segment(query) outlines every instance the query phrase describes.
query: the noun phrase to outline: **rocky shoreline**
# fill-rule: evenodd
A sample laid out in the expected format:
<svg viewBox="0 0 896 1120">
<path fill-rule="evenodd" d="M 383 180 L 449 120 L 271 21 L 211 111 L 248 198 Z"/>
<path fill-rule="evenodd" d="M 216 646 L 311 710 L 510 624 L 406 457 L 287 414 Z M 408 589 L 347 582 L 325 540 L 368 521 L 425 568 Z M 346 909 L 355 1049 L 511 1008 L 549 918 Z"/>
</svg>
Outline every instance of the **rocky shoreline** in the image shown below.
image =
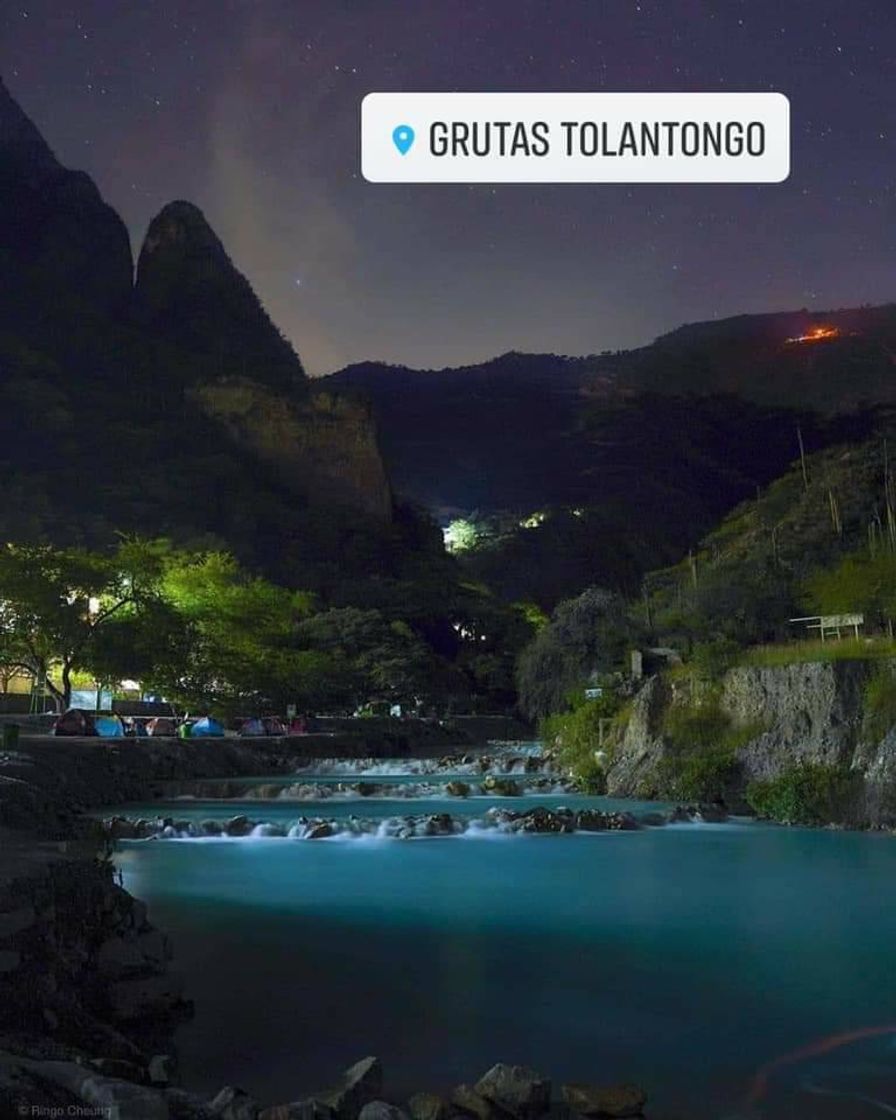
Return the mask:
<svg viewBox="0 0 896 1120">
<path fill-rule="evenodd" d="M 264 1107 L 238 1087 L 224 1086 L 213 1098 L 204 1098 L 168 1084 L 168 1067 L 160 1058 L 144 1074 L 124 1060 L 86 1063 L 59 1057 L 28 1058 L 0 1051 L 0 1108 L 3 1116 L 49 1115 L 54 1116 L 101 1115 L 112 1120 L 535 1120 L 548 1115 L 565 1120 L 643 1120 L 648 1095 L 637 1085 L 562 1084 L 559 1101 L 552 1100 L 552 1082 L 530 1068 L 498 1062 L 474 1083 L 457 1085 L 446 1097 L 423 1091 L 397 1103 L 385 1093 L 382 1065 L 376 1057 L 363 1058 L 345 1071 L 337 1085 L 296 1101 Z"/>
</svg>

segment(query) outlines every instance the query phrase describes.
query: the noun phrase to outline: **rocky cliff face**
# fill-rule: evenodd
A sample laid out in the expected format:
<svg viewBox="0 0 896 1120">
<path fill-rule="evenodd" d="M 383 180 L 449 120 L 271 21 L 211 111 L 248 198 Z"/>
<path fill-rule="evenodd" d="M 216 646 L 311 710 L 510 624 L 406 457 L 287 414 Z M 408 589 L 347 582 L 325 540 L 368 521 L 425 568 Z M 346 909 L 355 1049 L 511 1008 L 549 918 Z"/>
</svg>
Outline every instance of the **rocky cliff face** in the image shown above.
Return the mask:
<svg viewBox="0 0 896 1120">
<path fill-rule="evenodd" d="M 232 439 L 266 463 L 275 473 L 279 481 L 295 494 L 311 492 L 324 502 L 358 508 L 377 520 L 389 519 L 391 495 L 368 413 L 362 403 L 324 393 L 311 393 L 299 401 L 287 399 L 243 378 L 227 378 L 197 386 L 193 394 L 205 413 L 220 422 Z"/>
<path fill-rule="evenodd" d="M 172 202 L 152 221 L 139 257 L 136 285 L 127 230 L 86 175 L 63 168 L 30 121 L 0 83 L 0 466 L 6 477 L 0 536 L 104 545 L 117 529 L 191 540 L 214 537 L 275 579 L 319 581 L 319 569 L 343 570 L 329 543 L 356 534 L 387 535 L 392 517 L 392 501 L 372 422 L 364 407 L 311 392 L 299 358 L 276 328 L 199 210 L 187 202 Z M 58 501 L 80 477 L 77 526 Z M 48 437 L 52 457 L 28 435 L 37 426 Z"/>
<path fill-rule="evenodd" d="M 747 737 L 735 751 L 740 773 L 741 792 L 748 782 L 775 777 L 795 764 L 810 763 L 848 767 L 864 776 L 864 824 L 886 823 L 891 818 L 891 790 L 896 789 L 896 728 L 877 728 L 867 711 L 866 688 L 873 676 L 888 667 L 879 662 L 845 661 L 827 663 L 805 663 L 779 667 L 736 667 L 725 673 L 718 696 L 718 709 L 734 729 L 743 728 Z M 631 715 L 616 749 L 608 777 L 608 791 L 611 795 L 668 794 L 663 788 L 662 765 L 673 749 L 663 726 L 670 707 L 699 703 L 689 682 L 671 682 L 658 676 L 649 678 L 634 699 Z"/>
</svg>

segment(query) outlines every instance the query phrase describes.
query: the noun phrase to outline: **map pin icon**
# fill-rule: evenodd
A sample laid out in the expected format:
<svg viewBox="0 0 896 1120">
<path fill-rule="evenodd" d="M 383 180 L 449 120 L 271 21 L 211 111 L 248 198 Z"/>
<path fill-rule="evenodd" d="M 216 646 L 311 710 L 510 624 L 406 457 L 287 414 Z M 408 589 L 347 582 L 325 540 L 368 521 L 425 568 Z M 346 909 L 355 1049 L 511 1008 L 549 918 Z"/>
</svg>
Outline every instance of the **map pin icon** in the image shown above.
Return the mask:
<svg viewBox="0 0 896 1120">
<path fill-rule="evenodd" d="M 414 142 L 415 136 L 414 130 L 409 125 L 401 124 L 394 129 L 392 135 L 393 142 L 401 155 L 406 155 L 411 148 Z"/>
</svg>

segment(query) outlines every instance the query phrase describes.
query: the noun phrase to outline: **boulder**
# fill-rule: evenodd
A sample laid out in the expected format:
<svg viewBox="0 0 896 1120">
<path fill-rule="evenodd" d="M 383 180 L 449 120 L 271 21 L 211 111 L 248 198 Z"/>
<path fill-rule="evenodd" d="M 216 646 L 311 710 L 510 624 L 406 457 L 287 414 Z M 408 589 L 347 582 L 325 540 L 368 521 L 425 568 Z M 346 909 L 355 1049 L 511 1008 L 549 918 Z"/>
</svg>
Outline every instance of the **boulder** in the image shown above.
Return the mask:
<svg viewBox="0 0 896 1120">
<path fill-rule="evenodd" d="M 127 1118 L 127 1120 L 169 1120 L 170 1113 L 167 1099 L 160 1091 L 130 1081 L 103 1077 L 89 1068 L 67 1061 L 48 1060 L 44 1061 L 22 1061 L 23 1065 L 40 1080 L 59 1086 L 79 1098 L 85 1104 L 97 1107 L 77 1112 L 70 1107 L 64 1115 L 98 1115 Z"/>
<path fill-rule="evenodd" d="M 251 831 L 253 827 L 253 823 L 245 815 L 237 815 L 227 821 L 224 827 L 224 830 L 228 836 L 242 837 L 248 835 Z"/>
<path fill-rule="evenodd" d="M 333 829 L 329 822 L 316 822 L 309 825 L 305 833 L 305 839 L 314 840 L 328 838 L 334 834 Z"/>
<path fill-rule="evenodd" d="M 452 835 L 454 831 L 454 823 L 450 814 L 444 813 L 440 814 L 433 814 L 426 818 L 424 828 L 425 834 L 431 836 Z"/>
<path fill-rule="evenodd" d="M 477 1118 L 477 1120 L 500 1120 L 500 1112 L 493 1102 L 480 1094 L 472 1087 L 462 1083 L 451 1092 L 450 1103 L 462 1112 Z"/>
<path fill-rule="evenodd" d="M 531 1120 L 550 1109 L 551 1082 L 530 1068 L 521 1066 L 498 1063 L 485 1073 L 476 1084 L 474 1088 L 479 1095 L 496 1104 L 499 1108 L 520 1120 Z"/>
<path fill-rule="evenodd" d="M 150 1084 L 154 1085 L 167 1086 L 171 1083 L 174 1067 L 174 1060 L 171 1055 L 157 1054 L 151 1057 L 147 1067 L 147 1073 Z"/>
<path fill-rule="evenodd" d="M 311 1099 L 269 1107 L 259 1114 L 259 1120 L 336 1120 L 334 1110 L 318 1099 L 310 1098 Z"/>
<path fill-rule="evenodd" d="M 358 1120 L 408 1120 L 407 1114 L 401 1109 L 386 1102 L 377 1100 L 367 1103 L 360 1111 Z"/>
<path fill-rule="evenodd" d="M 96 1078 L 83 1083 L 80 1095 L 86 1103 L 100 1107 L 93 1110 L 96 1114 L 114 1117 L 126 1117 L 130 1120 L 169 1120 L 169 1107 L 165 1096 L 157 1090 L 122 1080 L 107 1080 Z"/>
<path fill-rule="evenodd" d="M 361 1111 L 366 1104 L 378 1100 L 382 1093 L 383 1075 L 382 1066 L 378 1058 L 372 1056 L 360 1060 L 344 1072 L 341 1085 L 337 1088 L 314 1096 L 314 1101 L 322 1103 L 332 1109 L 338 1120 L 357 1120 Z"/>
<path fill-rule="evenodd" d="M 519 796 L 521 791 L 517 782 L 512 779 L 496 777 L 493 775 L 487 775 L 482 782 L 482 790 L 489 793 L 493 793 L 500 796 Z"/>
<path fill-rule="evenodd" d="M 89 1064 L 104 1077 L 126 1080 L 138 1083 L 146 1083 L 146 1077 L 142 1068 L 134 1063 L 125 1059 L 104 1057 L 90 1060 Z"/>
<path fill-rule="evenodd" d="M 252 1097 L 239 1087 L 226 1086 L 208 1103 L 208 1107 L 213 1114 L 221 1120 L 257 1120 L 259 1113 L 258 1105 Z"/>
<path fill-rule="evenodd" d="M 218 1120 L 205 1101 L 193 1094 L 177 1088 L 168 1088 L 163 1091 L 169 1107 L 170 1120 Z"/>
<path fill-rule="evenodd" d="M 647 1094 L 639 1087 L 628 1084 L 607 1087 L 579 1084 L 562 1085 L 562 1096 L 570 1110 L 582 1116 L 600 1118 L 600 1120 L 624 1120 L 641 1117 L 647 1100 Z"/>
<path fill-rule="evenodd" d="M 446 783 L 445 790 L 447 795 L 464 798 L 468 797 L 471 791 L 470 785 L 462 781 L 453 780 Z"/>
<path fill-rule="evenodd" d="M 408 1110 L 412 1120 L 448 1120 L 451 1111 L 448 1104 L 443 1098 L 426 1092 L 413 1095 L 408 1101 Z"/>
</svg>

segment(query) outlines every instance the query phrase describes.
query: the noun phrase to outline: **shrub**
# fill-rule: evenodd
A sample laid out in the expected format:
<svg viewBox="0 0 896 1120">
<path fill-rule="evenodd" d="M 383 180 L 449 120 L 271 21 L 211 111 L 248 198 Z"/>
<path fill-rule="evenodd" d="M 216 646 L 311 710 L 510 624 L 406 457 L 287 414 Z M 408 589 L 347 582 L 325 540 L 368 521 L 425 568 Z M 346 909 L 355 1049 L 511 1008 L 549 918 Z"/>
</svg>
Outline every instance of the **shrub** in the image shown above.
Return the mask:
<svg viewBox="0 0 896 1120">
<path fill-rule="evenodd" d="M 848 821 L 852 814 L 861 785 L 861 776 L 844 766 L 805 762 L 792 766 L 774 778 L 749 783 L 745 799 L 758 816 L 787 824 L 806 825 L 819 825 Z"/>
<path fill-rule="evenodd" d="M 888 667 L 881 667 L 866 684 L 864 696 L 865 731 L 876 739 L 882 739 L 896 724 L 896 674 Z"/>
<path fill-rule="evenodd" d="M 692 753 L 666 755 L 658 764 L 657 776 L 665 790 L 672 796 L 692 801 L 708 802 L 728 799 L 737 781 L 739 768 L 734 749 L 723 744 L 715 747 L 703 748 Z"/>
<path fill-rule="evenodd" d="M 739 660 L 743 648 L 736 642 L 727 638 L 720 638 L 711 641 L 699 643 L 694 646 L 690 661 L 694 673 L 699 680 L 709 682 L 718 682 L 731 667 Z"/>
<path fill-rule="evenodd" d="M 601 723 L 619 712 L 619 700 L 611 693 L 605 692 L 603 696 L 594 700 L 574 699 L 575 706 L 572 711 L 546 718 L 540 726 L 541 737 L 553 746 L 558 760 L 579 780 L 586 792 L 600 794 L 606 791 L 605 771 L 609 763 L 610 749 L 608 741 L 602 748 L 601 741 Z"/>
<path fill-rule="evenodd" d="M 663 721 L 663 731 L 668 744 L 668 752 L 657 766 L 657 776 L 662 788 L 671 796 L 701 801 L 728 800 L 737 789 L 740 773 L 736 750 L 765 730 L 760 722 L 735 727 L 729 716 L 721 710 L 716 699 L 712 697 L 700 706 L 673 705 L 666 711 Z"/>
</svg>

